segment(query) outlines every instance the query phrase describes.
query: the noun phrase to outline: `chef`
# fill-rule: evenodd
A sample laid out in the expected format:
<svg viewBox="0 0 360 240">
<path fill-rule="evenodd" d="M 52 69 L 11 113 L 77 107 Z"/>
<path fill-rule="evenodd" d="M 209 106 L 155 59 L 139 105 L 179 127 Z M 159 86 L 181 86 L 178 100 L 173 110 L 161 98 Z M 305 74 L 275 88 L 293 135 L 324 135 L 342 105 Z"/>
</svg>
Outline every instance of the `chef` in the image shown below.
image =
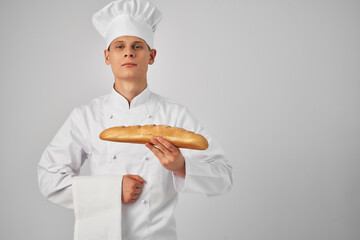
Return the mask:
<svg viewBox="0 0 360 240">
<path fill-rule="evenodd" d="M 154 32 L 162 16 L 159 10 L 147 0 L 118 0 L 110 3 L 93 15 L 92 21 L 95 28 L 105 40 L 106 46 L 104 51 L 105 63 L 111 67 L 115 80 L 108 94 L 94 99 L 86 104 L 75 107 L 44 151 L 38 165 L 38 179 L 40 191 L 46 199 L 58 205 L 78 211 L 74 204 L 74 198 L 90 199 L 79 189 L 73 190 L 75 181 L 85 160 L 90 162 L 91 176 L 86 176 L 93 185 L 101 183 L 99 190 L 113 187 L 109 194 L 119 190 L 121 197 L 117 203 L 121 209 L 121 239 L 145 239 L 168 240 L 177 239 L 175 221 L 173 213 L 178 200 L 178 192 L 198 193 L 213 196 L 228 192 L 233 184 L 233 169 L 223 150 L 219 145 L 197 120 L 187 107 L 150 90 L 147 78 L 148 66 L 153 64 L 157 53 L 154 47 Z M 202 135 L 210 142 L 207 150 L 197 150 L 178 148 L 161 137 L 151 139 L 150 143 L 142 144 L 121 143 L 101 140 L 98 135 L 105 129 L 115 126 L 145 125 L 149 124 L 176 126 Z M 104 176 L 116 177 L 107 182 L 101 182 Z M 115 239 L 107 235 L 108 239 Z"/>
</svg>

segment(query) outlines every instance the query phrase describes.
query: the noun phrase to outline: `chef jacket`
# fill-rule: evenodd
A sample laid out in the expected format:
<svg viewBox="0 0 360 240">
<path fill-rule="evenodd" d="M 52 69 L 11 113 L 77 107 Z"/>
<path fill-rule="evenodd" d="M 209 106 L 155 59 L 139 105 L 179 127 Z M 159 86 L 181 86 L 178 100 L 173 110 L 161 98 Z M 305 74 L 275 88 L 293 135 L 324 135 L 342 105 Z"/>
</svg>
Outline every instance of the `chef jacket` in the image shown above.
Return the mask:
<svg viewBox="0 0 360 240">
<path fill-rule="evenodd" d="M 38 165 L 38 180 L 40 191 L 45 198 L 56 204 L 70 209 L 74 209 L 72 190 L 72 177 L 79 175 L 81 167 L 85 160 L 89 161 L 91 175 L 101 175 L 112 174 L 121 175 L 132 174 L 141 176 L 146 182 L 138 199 L 132 204 L 122 204 L 122 232 L 123 240 L 132 239 L 145 239 L 168 240 L 177 239 L 175 221 L 173 213 L 178 200 L 178 192 L 200 193 L 211 196 L 227 193 L 233 185 L 233 169 L 223 150 L 185 106 L 177 103 L 171 99 L 159 95 L 149 90 L 149 85 L 130 102 L 115 90 L 113 85 L 110 93 L 94 99 L 86 104 L 75 107 L 44 151 Z M 183 128 L 202 135 L 210 142 L 207 150 L 198 150 L 179 148 L 185 160 L 186 178 L 175 174 L 163 167 L 153 152 L 143 144 L 121 143 L 101 140 L 98 135 L 105 129 L 116 126 L 143 125 L 147 124 L 166 125 Z"/>
</svg>

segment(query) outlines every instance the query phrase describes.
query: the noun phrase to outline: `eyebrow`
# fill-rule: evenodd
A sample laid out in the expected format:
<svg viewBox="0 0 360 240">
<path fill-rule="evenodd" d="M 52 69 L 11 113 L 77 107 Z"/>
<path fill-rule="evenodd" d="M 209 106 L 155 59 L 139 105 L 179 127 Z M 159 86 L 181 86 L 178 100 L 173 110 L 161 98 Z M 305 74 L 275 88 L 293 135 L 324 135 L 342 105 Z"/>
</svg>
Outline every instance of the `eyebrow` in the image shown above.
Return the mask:
<svg viewBox="0 0 360 240">
<path fill-rule="evenodd" d="M 145 44 L 143 42 L 139 41 L 135 41 L 131 43 L 140 43 Z M 123 40 L 119 40 L 114 43 L 116 43 L 125 42 Z"/>
</svg>

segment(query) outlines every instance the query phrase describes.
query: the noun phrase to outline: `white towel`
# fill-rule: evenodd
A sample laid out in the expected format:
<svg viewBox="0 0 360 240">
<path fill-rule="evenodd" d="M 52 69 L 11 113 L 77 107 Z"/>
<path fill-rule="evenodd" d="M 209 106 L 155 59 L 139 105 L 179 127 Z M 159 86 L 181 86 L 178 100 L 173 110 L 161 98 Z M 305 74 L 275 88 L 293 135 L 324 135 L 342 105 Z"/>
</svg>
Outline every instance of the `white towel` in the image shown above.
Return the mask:
<svg viewBox="0 0 360 240">
<path fill-rule="evenodd" d="M 74 240 L 121 240 L 121 210 L 122 204 L 121 200 L 122 182 L 122 175 L 96 175 L 92 176 L 76 176 L 72 178 L 75 221 L 74 232 Z"/>
</svg>

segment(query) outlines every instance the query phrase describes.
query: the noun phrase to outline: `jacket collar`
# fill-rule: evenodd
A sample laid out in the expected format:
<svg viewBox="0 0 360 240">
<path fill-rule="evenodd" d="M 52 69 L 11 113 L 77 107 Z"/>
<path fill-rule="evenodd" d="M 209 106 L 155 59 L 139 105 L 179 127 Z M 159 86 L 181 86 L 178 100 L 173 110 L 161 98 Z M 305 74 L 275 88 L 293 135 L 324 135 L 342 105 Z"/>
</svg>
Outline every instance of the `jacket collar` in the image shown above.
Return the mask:
<svg viewBox="0 0 360 240">
<path fill-rule="evenodd" d="M 130 105 L 130 107 L 128 101 L 126 98 L 116 91 L 114 87 L 115 83 L 114 83 L 112 87 L 111 93 L 110 96 L 110 102 L 115 106 L 119 106 L 128 110 L 135 108 L 142 105 L 146 103 L 150 97 L 151 93 L 150 88 L 149 90 L 149 85 L 147 84 L 146 88 L 139 94 L 132 99 Z"/>
</svg>

